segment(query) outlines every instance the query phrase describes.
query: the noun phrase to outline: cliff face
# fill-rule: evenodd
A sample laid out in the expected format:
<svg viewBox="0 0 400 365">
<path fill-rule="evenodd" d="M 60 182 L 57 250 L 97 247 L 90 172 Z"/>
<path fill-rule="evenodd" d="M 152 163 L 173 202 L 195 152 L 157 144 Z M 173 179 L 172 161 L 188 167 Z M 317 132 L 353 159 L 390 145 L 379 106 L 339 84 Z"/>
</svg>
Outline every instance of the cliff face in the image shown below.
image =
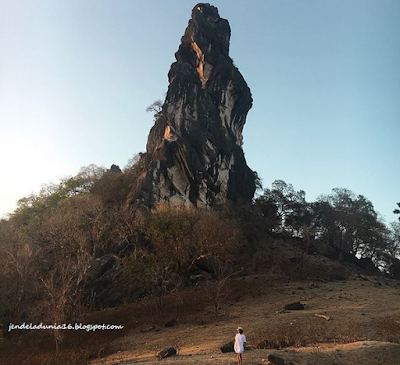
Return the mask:
<svg viewBox="0 0 400 365">
<path fill-rule="evenodd" d="M 247 84 L 229 56 L 230 28 L 228 21 L 219 17 L 217 7 L 200 3 L 193 8 L 192 16 L 175 56 L 177 61 L 172 64 L 168 75 L 169 87 L 164 104 L 148 137 L 147 147 L 148 169 L 143 174 L 134 194 L 135 198 L 151 206 L 160 201 L 182 202 L 202 206 L 213 206 L 227 202 L 242 203 L 250 202 L 255 192 L 254 173 L 246 164 L 242 148 L 242 132 L 248 112 L 252 105 L 252 96 Z"/>
</svg>

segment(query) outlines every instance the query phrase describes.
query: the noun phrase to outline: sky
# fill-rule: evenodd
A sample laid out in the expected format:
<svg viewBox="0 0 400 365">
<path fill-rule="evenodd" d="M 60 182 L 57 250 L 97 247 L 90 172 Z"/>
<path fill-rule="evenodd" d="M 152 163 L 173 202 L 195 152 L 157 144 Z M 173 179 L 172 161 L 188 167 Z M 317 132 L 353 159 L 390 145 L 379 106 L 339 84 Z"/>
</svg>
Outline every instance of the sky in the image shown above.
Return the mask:
<svg viewBox="0 0 400 365">
<path fill-rule="evenodd" d="M 388 223 L 397 219 L 392 212 L 400 200 L 400 166 L 398 154 L 400 125 L 400 0 L 215 0 L 221 17 L 228 19 L 232 30 L 230 54 L 251 89 L 254 101 L 244 128 L 244 150 L 248 165 L 261 176 L 264 187 L 269 188 L 274 180 L 281 179 L 306 192 L 306 200 L 311 201 L 337 187 L 344 187 L 367 197 Z M 134 154 L 144 152 L 148 134 L 154 122 L 151 114 L 145 110 L 154 100 L 163 99 L 168 87 L 167 75 L 195 3 L 187 0 L 0 0 L 0 210 L 0 217 L 13 211 L 19 198 L 38 192 L 43 184 L 56 183 L 62 178 L 76 175 L 82 166 L 94 164 L 108 168 L 113 164 L 123 167 Z"/>
</svg>

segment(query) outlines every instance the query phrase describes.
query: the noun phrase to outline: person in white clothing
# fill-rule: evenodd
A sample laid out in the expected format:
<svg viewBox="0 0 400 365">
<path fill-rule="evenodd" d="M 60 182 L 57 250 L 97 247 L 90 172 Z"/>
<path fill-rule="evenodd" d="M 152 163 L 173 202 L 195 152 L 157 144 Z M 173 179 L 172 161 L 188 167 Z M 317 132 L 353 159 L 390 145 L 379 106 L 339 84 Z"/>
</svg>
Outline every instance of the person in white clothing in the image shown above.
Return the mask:
<svg viewBox="0 0 400 365">
<path fill-rule="evenodd" d="M 244 347 L 246 342 L 246 337 L 243 333 L 243 329 L 242 327 L 238 327 L 237 329 L 237 333 L 234 340 L 234 350 L 237 356 L 237 361 L 238 365 L 242 365 L 242 355 L 244 351 Z"/>
</svg>

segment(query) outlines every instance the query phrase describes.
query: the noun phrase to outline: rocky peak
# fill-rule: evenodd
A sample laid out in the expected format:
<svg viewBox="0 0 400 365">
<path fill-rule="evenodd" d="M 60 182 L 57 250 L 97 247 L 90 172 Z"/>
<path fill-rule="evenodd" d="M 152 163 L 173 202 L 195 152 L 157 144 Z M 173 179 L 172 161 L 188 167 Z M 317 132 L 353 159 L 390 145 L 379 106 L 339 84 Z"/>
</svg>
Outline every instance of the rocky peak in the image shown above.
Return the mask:
<svg viewBox="0 0 400 365">
<path fill-rule="evenodd" d="M 149 134 L 147 146 L 148 167 L 133 190 L 133 197 L 149 205 L 153 205 L 162 200 L 205 206 L 213 206 L 231 201 L 235 203 L 246 203 L 252 200 L 255 189 L 255 173 L 247 166 L 242 149 L 242 132 L 248 112 L 252 105 L 251 92 L 242 76 L 229 56 L 230 28 L 228 21 L 220 17 L 217 8 L 208 4 L 200 3 L 193 8 L 192 15 L 175 56 L 177 61 L 172 64 L 168 74 L 169 86 L 165 101 Z"/>
<path fill-rule="evenodd" d="M 183 63 L 188 63 L 197 70 L 200 79 L 204 88 L 213 68 L 217 64 L 219 56 L 223 56 L 229 59 L 229 55 L 230 29 L 228 21 L 219 17 L 217 8 L 208 4 L 197 4 L 192 11 L 192 17 L 182 39 L 179 49 L 175 54 L 177 61 Z"/>
</svg>

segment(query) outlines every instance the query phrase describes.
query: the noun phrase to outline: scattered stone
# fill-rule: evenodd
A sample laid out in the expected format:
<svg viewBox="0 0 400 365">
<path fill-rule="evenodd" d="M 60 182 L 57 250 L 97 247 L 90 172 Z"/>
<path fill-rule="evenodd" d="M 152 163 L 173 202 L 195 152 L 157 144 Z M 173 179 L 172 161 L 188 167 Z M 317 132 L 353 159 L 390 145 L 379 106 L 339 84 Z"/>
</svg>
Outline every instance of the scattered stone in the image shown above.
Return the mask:
<svg viewBox="0 0 400 365">
<path fill-rule="evenodd" d="M 258 349 L 278 349 L 279 347 L 278 345 L 267 340 L 265 340 L 261 342 L 255 347 Z"/>
<path fill-rule="evenodd" d="M 289 342 L 283 341 L 280 343 L 280 347 L 279 345 L 280 349 L 281 349 L 294 346 L 294 343 L 293 342 Z"/>
<path fill-rule="evenodd" d="M 177 319 L 172 319 L 174 320 L 171 320 L 165 323 L 164 326 L 167 327 L 172 327 L 177 323 Z"/>
<path fill-rule="evenodd" d="M 157 354 L 157 356 L 158 360 L 162 360 L 164 358 L 172 356 L 177 354 L 177 350 L 173 347 L 167 347 L 167 348 Z"/>
<path fill-rule="evenodd" d="M 286 363 L 286 361 L 280 357 L 274 354 L 269 354 L 268 357 L 268 361 L 273 365 L 285 365 Z"/>
<path fill-rule="evenodd" d="M 292 303 L 285 305 L 284 309 L 287 310 L 304 310 L 304 305 L 302 303 L 298 302 L 293 302 L 295 303 Z"/>
<path fill-rule="evenodd" d="M 221 346 L 220 349 L 222 353 L 234 352 L 234 342 L 233 340 Z"/>
<path fill-rule="evenodd" d="M 280 310 L 275 312 L 278 314 L 282 314 L 289 313 L 291 312 L 288 310 Z"/>
<path fill-rule="evenodd" d="M 328 321 L 332 318 L 330 317 L 325 315 L 317 314 L 313 314 L 317 317 L 322 318 Z"/>
<path fill-rule="evenodd" d="M 141 329 L 140 332 L 143 333 L 149 332 L 155 329 L 155 326 L 152 326 L 146 329 Z"/>
</svg>

